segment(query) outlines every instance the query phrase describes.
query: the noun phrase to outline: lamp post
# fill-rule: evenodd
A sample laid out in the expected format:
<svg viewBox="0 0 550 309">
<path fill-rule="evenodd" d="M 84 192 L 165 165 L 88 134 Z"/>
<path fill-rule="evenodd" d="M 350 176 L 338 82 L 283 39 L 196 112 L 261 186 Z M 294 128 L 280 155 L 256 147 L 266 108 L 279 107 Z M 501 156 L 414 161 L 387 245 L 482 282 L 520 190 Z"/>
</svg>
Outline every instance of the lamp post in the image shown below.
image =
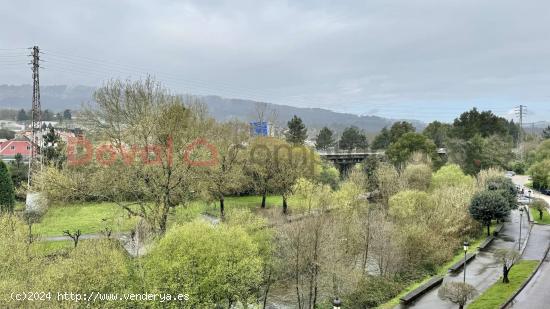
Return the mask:
<svg viewBox="0 0 550 309">
<path fill-rule="evenodd" d="M 522 228 L 522 220 L 524 209 L 522 206 L 520 209 L 520 223 L 519 234 L 518 247 L 518 251 L 522 250 L 521 249 L 521 240 L 522 234 L 521 236 Z"/>
<path fill-rule="evenodd" d="M 464 253 L 464 277 L 463 282 L 466 283 L 466 260 L 467 252 L 469 248 L 469 242 L 467 241 L 465 241 L 463 245 Z"/>
<path fill-rule="evenodd" d="M 337 297 L 332 301 L 333 307 L 333 309 L 340 309 L 342 304 L 341 300 Z"/>
</svg>

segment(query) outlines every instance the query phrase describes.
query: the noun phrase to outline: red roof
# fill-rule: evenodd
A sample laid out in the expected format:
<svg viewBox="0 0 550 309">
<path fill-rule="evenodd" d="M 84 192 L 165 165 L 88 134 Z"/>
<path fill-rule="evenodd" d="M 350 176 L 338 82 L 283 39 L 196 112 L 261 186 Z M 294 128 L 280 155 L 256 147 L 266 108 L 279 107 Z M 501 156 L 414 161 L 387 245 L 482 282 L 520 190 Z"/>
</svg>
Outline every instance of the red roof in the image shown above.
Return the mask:
<svg viewBox="0 0 550 309">
<path fill-rule="evenodd" d="M 21 140 L 11 140 L 5 142 L 1 144 L 0 149 L 0 156 L 14 156 L 18 153 L 19 153 L 23 156 L 30 156 L 31 152 L 31 144 L 29 141 Z"/>
</svg>

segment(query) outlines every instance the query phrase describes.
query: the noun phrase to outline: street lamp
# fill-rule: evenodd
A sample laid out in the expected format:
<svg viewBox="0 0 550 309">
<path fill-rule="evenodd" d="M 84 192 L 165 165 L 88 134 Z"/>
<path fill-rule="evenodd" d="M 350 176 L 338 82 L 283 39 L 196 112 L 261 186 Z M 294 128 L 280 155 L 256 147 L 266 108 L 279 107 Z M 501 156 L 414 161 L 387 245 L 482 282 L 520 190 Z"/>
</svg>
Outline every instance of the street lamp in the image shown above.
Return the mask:
<svg viewBox="0 0 550 309">
<path fill-rule="evenodd" d="M 342 304 L 341 300 L 337 297 L 332 301 L 333 307 L 333 309 L 340 309 Z"/>
<path fill-rule="evenodd" d="M 520 223 L 519 234 L 518 247 L 518 251 L 522 250 L 521 249 L 521 240 L 522 224 L 522 220 L 524 209 L 523 207 L 520 207 Z"/>
<path fill-rule="evenodd" d="M 466 282 L 466 260 L 467 252 L 469 248 L 469 242 L 467 241 L 465 241 L 463 245 L 464 253 L 464 278 L 463 280 L 465 284 Z"/>
</svg>

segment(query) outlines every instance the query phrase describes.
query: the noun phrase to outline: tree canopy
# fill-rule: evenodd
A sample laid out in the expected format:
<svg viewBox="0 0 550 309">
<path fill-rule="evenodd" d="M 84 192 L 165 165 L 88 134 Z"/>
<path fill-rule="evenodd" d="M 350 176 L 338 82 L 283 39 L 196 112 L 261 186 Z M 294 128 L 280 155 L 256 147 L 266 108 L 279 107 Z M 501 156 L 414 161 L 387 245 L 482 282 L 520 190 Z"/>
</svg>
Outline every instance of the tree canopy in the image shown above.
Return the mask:
<svg viewBox="0 0 550 309">
<path fill-rule="evenodd" d="M 477 193 L 472 199 L 469 209 L 471 216 L 477 221 L 486 226 L 488 236 L 490 235 L 489 228 L 492 220 L 501 220 L 507 217 L 510 212 L 509 203 L 503 195 L 496 191 L 489 191 L 485 190 Z"/>
<path fill-rule="evenodd" d="M 5 212 L 13 212 L 15 204 L 15 194 L 13 182 L 7 167 L 5 163 L 0 160 L 0 213 Z"/>
<path fill-rule="evenodd" d="M 344 150 L 363 149 L 368 149 L 368 142 L 365 133 L 361 131 L 358 127 L 352 126 L 347 128 L 343 132 L 339 142 L 339 148 Z"/>
<path fill-rule="evenodd" d="M 287 133 L 285 134 L 287 142 L 288 142 L 294 145 L 303 145 L 307 137 L 307 129 L 301 118 L 295 115 L 294 115 L 292 119 L 287 123 L 288 127 Z"/>
<path fill-rule="evenodd" d="M 432 140 L 421 134 L 412 132 L 410 132 L 402 135 L 397 142 L 391 144 L 386 153 L 391 162 L 397 165 L 402 164 L 408 160 L 414 152 L 418 152 L 423 153 L 428 156 L 434 161 L 438 161 L 436 146 Z"/>
<path fill-rule="evenodd" d="M 335 143 L 334 135 L 332 131 L 332 130 L 325 126 L 320 131 L 316 138 L 315 145 L 316 149 L 319 150 L 326 150 L 330 147 L 333 147 Z"/>
</svg>

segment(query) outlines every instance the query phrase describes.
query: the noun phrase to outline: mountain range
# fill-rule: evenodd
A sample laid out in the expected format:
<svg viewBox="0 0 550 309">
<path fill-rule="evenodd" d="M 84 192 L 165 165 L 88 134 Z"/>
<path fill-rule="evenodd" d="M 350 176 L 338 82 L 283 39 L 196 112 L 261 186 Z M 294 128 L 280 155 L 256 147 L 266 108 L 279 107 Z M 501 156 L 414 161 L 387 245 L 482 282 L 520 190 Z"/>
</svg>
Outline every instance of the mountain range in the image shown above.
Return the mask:
<svg viewBox="0 0 550 309">
<path fill-rule="evenodd" d="M 252 121 L 258 119 L 258 110 L 264 111 L 265 119 L 274 122 L 280 126 L 285 126 L 294 114 L 301 118 L 312 133 L 324 126 L 328 126 L 338 132 L 342 131 L 345 127 L 356 126 L 364 130 L 368 133 L 375 133 L 399 120 L 367 115 L 358 115 L 347 113 L 342 113 L 320 108 L 305 108 L 269 103 L 261 103 L 250 100 L 227 98 L 212 95 L 208 96 L 199 96 L 200 100 L 206 104 L 210 113 L 215 119 L 222 121 L 236 118 L 245 121 Z M 82 104 L 91 101 L 93 92 L 96 88 L 85 86 L 75 86 L 58 85 L 54 86 L 41 86 L 41 105 L 43 110 L 48 109 L 55 112 L 67 109 L 79 110 Z M 24 109 L 30 109 L 31 105 L 32 91 L 32 85 L 0 85 L 0 108 Z M 425 127 L 425 123 L 415 120 L 408 120 L 419 130 Z"/>
</svg>

